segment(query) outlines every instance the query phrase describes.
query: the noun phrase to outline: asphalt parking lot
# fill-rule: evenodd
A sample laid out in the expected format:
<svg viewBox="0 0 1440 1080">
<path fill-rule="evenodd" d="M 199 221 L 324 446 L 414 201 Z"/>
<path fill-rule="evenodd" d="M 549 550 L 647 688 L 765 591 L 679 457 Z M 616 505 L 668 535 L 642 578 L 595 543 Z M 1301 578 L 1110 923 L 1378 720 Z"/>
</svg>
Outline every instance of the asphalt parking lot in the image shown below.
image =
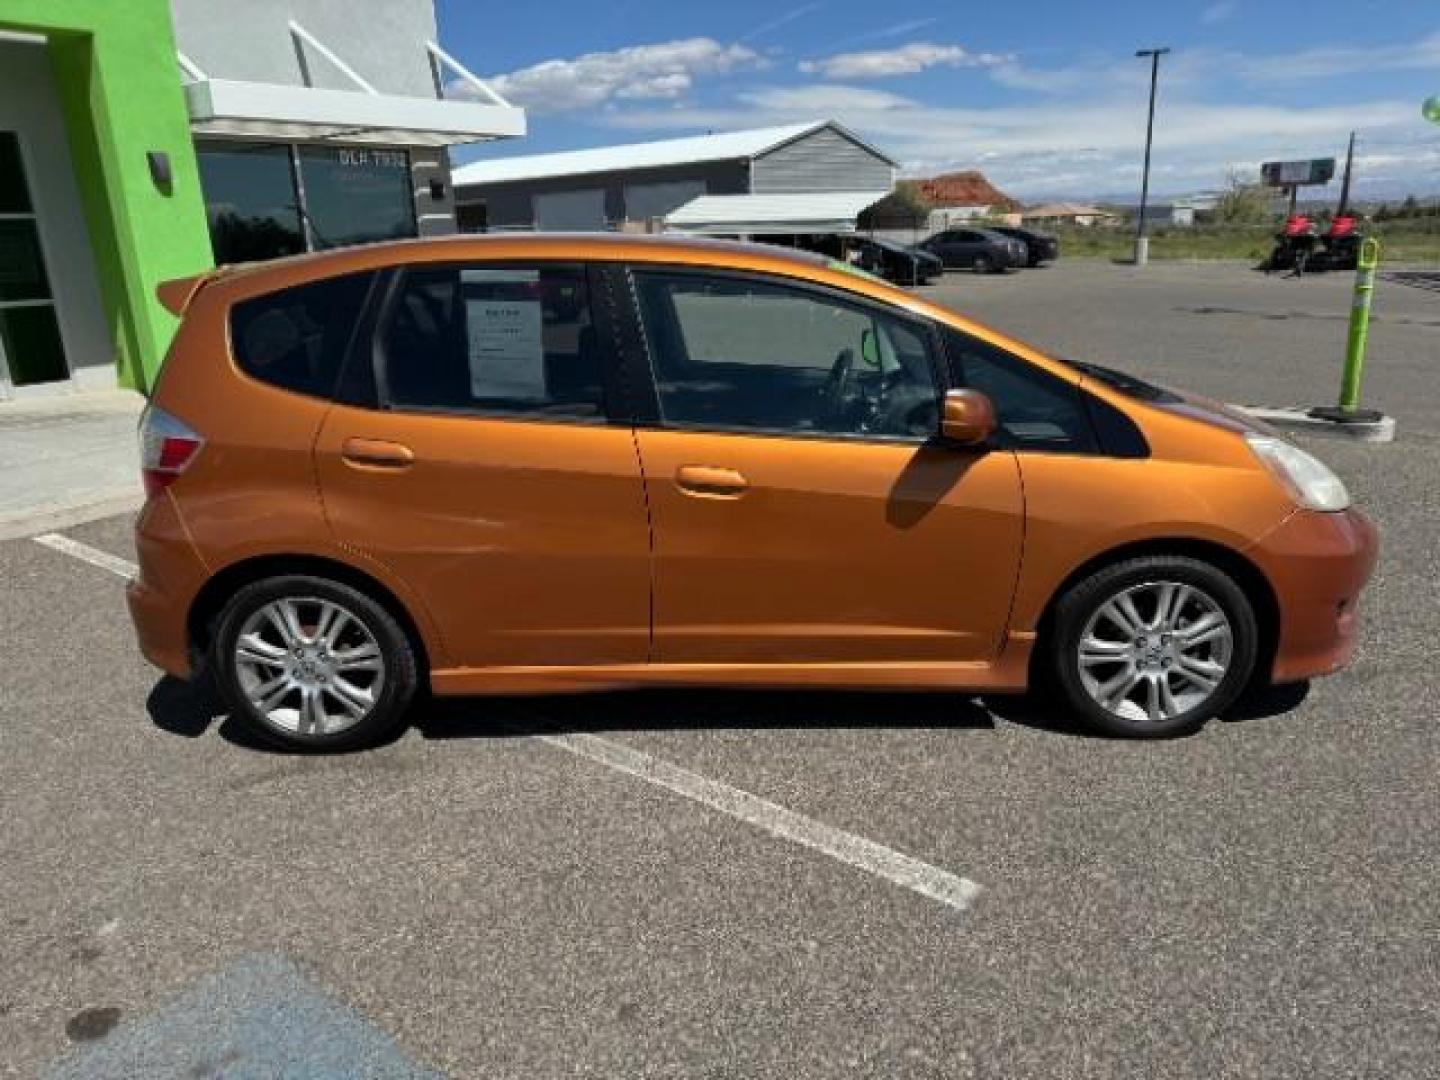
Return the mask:
<svg viewBox="0 0 1440 1080">
<path fill-rule="evenodd" d="M 1384 547 L 1356 665 L 1333 679 L 1259 701 L 1184 741 L 1134 744 L 1087 737 L 1036 702 L 934 696 L 680 692 L 447 702 L 423 708 L 407 736 L 379 750 L 327 759 L 279 755 L 241 740 L 205 690 L 161 679 L 135 653 L 117 573 L 132 556 L 127 515 L 65 529 L 72 552 L 23 538 L 0 543 L 0 712 L 0 1067 L 11 1076 L 273 1076 L 288 1052 L 308 1054 L 305 1076 L 604 1077 L 1434 1076 L 1440 1037 L 1440 810 L 1435 662 L 1440 571 L 1440 293 L 1385 282 L 1378 295 L 1365 397 L 1400 422 L 1395 445 L 1316 444 L 1381 528 Z M 1064 264 L 993 279 L 954 274 L 925 293 L 1044 346 L 1247 404 L 1315 404 L 1334 397 L 1348 314 L 1348 279 L 1266 280 L 1238 266 Z M 104 566 L 74 556 L 90 548 L 120 561 Z"/>
</svg>

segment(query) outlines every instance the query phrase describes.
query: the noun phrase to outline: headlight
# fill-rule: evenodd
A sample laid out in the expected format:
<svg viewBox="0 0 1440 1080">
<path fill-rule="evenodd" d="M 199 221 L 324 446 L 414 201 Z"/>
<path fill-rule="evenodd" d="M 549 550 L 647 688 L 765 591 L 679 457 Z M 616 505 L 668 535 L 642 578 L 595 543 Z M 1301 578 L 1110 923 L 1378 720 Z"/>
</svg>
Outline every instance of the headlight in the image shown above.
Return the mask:
<svg viewBox="0 0 1440 1080">
<path fill-rule="evenodd" d="M 1338 511 L 1346 509 L 1350 504 L 1350 498 L 1342 481 L 1322 462 L 1311 454 L 1280 438 L 1248 432 L 1245 439 L 1257 457 L 1286 488 L 1301 506 L 1318 511 Z"/>
</svg>

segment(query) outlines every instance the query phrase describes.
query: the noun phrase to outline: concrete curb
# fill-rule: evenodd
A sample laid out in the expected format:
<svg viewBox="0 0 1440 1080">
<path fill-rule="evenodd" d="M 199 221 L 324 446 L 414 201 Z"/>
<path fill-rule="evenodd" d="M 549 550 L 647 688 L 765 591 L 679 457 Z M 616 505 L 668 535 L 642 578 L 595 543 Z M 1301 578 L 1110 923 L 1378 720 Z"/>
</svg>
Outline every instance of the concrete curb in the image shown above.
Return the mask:
<svg viewBox="0 0 1440 1080">
<path fill-rule="evenodd" d="M 116 515 L 138 510 L 144 501 L 144 495 L 136 492 L 121 494 L 70 506 L 50 507 L 0 517 L 0 540 L 16 539 L 84 524 Z"/>
<path fill-rule="evenodd" d="M 1293 407 L 1282 408 L 1244 405 L 1235 407 L 1253 418 L 1285 432 L 1340 440 L 1379 443 L 1394 442 L 1396 435 L 1396 422 L 1393 417 L 1384 415 L 1375 420 L 1340 421 L 1314 416 L 1307 408 Z"/>
</svg>

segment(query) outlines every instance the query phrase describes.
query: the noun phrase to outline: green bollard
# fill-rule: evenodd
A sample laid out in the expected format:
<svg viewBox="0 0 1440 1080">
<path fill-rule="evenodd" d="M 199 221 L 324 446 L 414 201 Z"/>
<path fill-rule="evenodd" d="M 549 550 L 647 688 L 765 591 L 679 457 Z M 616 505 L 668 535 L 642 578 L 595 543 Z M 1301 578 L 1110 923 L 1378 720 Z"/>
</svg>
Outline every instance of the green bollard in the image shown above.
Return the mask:
<svg viewBox="0 0 1440 1080">
<path fill-rule="evenodd" d="M 1381 245 L 1373 236 L 1362 241 L 1358 257 L 1346 352 L 1338 408 L 1322 408 L 1310 410 L 1312 415 L 1344 422 L 1373 422 L 1382 416 L 1376 411 L 1359 409 L 1360 392 L 1373 295 Z"/>
</svg>

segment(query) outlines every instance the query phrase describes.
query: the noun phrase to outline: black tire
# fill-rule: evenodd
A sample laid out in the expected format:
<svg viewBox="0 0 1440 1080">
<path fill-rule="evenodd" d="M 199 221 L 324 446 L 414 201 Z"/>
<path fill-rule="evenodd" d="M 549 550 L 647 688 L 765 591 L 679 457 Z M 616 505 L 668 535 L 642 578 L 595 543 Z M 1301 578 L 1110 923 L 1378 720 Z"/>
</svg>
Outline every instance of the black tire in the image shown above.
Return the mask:
<svg viewBox="0 0 1440 1080">
<path fill-rule="evenodd" d="M 243 728 L 267 743 L 291 750 L 314 752 L 344 751 L 377 744 L 401 726 L 420 679 L 415 648 L 405 630 L 388 610 L 369 595 L 353 587 L 327 578 L 297 574 L 261 579 L 240 589 L 222 608 L 212 639 L 210 663 L 218 686 Z M 372 707 L 357 721 L 341 730 L 325 733 L 290 730 L 275 723 L 251 702 L 242 685 L 235 645 L 245 623 L 266 605 L 287 598 L 305 601 L 322 600 L 338 604 L 375 640 L 383 667 L 383 685 Z"/>
<path fill-rule="evenodd" d="M 971 263 L 971 270 L 977 274 L 986 274 L 991 273 L 994 269 L 994 263 L 992 259 L 988 254 L 980 253 L 973 256 Z"/>
<path fill-rule="evenodd" d="M 1072 710 L 1090 725 L 1106 734 L 1136 738 L 1168 738 L 1192 733 L 1231 706 L 1250 683 L 1257 659 L 1259 632 L 1254 610 L 1239 586 L 1228 574 L 1209 563 L 1185 556 L 1148 556 L 1129 559 L 1100 569 L 1074 585 L 1057 601 L 1044 648 L 1049 680 Z M 1118 715 L 1093 699 L 1083 680 L 1079 658 L 1081 638 L 1089 621 L 1104 605 L 1130 588 L 1154 582 L 1176 582 L 1199 590 L 1222 610 L 1231 631 L 1229 665 L 1217 686 L 1202 701 L 1174 715 L 1158 719 Z"/>
</svg>

